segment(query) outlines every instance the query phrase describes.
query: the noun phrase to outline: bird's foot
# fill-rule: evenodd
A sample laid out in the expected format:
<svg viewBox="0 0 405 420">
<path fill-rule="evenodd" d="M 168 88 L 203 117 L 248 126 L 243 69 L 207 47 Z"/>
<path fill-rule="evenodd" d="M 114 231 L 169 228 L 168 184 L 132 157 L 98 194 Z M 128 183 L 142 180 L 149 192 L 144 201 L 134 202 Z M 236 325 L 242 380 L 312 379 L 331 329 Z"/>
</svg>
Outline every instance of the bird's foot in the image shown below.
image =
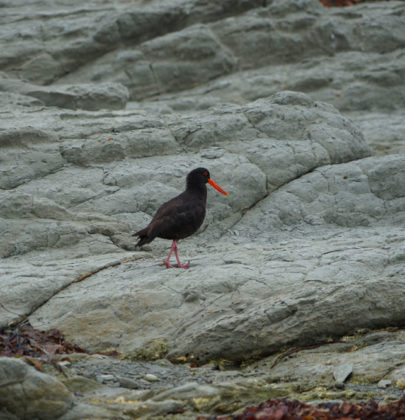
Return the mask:
<svg viewBox="0 0 405 420">
<path fill-rule="evenodd" d="M 165 260 L 159 265 L 162 266 L 166 266 L 166 268 L 175 268 L 174 266 L 170 264 L 171 263 Z M 188 263 L 182 264 L 177 264 L 177 268 L 189 269 L 190 261 L 186 262 Z"/>
<path fill-rule="evenodd" d="M 188 261 L 188 262 L 184 264 L 178 263 L 178 268 L 188 269 L 190 264 L 190 261 Z"/>
<path fill-rule="evenodd" d="M 159 265 L 162 266 L 166 266 L 166 268 L 173 268 L 175 267 L 171 265 L 170 262 L 169 262 L 165 260 L 166 261 L 164 261 Z"/>
</svg>

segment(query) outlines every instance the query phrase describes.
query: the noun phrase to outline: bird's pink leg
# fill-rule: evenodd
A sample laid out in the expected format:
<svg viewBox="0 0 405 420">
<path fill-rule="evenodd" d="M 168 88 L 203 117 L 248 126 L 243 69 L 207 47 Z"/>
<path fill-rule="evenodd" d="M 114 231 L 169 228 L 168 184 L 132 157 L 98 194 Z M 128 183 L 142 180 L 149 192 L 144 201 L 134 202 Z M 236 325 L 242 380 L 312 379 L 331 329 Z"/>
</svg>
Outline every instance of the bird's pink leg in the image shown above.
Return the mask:
<svg viewBox="0 0 405 420">
<path fill-rule="evenodd" d="M 176 242 L 177 241 L 173 240 L 168 256 L 161 265 L 165 265 L 168 268 L 173 268 L 173 267 L 170 263 L 170 258 L 173 251 L 173 250 L 177 248 Z"/>
<path fill-rule="evenodd" d="M 176 241 L 172 241 L 174 242 L 174 251 L 175 255 L 178 265 L 179 268 L 187 269 L 189 266 L 190 262 L 188 261 L 187 263 L 183 264 L 181 264 L 178 254 L 177 249 L 177 245 Z"/>
</svg>

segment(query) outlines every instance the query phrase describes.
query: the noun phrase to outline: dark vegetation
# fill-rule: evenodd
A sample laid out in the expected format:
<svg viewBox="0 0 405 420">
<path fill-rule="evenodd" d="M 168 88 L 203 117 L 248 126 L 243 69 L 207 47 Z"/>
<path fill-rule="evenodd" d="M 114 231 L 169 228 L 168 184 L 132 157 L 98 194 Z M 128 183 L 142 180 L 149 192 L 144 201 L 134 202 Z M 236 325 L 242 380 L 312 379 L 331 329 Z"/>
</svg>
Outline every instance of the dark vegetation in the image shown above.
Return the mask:
<svg viewBox="0 0 405 420">
<path fill-rule="evenodd" d="M 324 6 L 329 7 L 335 7 L 352 6 L 356 4 L 361 3 L 375 1 L 385 1 L 383 0 L 319 0 Z M 389 0 L 384 0 L 387 1 Z"/>
</svg>

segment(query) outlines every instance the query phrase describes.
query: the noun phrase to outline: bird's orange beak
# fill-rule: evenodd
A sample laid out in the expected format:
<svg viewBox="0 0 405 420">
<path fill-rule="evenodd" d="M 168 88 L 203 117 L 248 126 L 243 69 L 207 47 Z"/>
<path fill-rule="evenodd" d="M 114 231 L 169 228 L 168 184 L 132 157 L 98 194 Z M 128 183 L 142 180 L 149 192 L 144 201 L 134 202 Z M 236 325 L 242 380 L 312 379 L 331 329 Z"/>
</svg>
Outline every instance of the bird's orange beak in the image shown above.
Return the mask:
<svg viewBox="0 0 405 420">
<path fill-rule="evenodd" d="M 209 178 L 208 183 L 218 191 L 223 194 L 227 196 L 229 196 L 229 194 L 220 187 L 211 179 L 210 180 Z"/>
</svg>

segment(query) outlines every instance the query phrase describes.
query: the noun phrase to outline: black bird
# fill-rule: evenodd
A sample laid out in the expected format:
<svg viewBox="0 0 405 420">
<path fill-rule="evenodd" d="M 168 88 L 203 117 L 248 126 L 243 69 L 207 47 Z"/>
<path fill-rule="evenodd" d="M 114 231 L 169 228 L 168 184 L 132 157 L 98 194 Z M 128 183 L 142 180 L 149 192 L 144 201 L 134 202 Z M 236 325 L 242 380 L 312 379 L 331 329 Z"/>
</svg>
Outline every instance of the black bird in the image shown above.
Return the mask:
<svg viewBox="0 0 405 420">
<path fill-rule="evenodd" d="M 168 256 L 161 265 L 166 265 L 167 268 L 172 268 L 170 261 L 171 254 L 174 251 L 179 268 L 189 268 L 189 262 L 181 265 L 177 250 L 177 240 L 183 239 L 195 233 L 202 224 L 205 217 L 207 192 L 206 185 L 208 183 L 224 195 L 230 195 L 221 188 L 210 178 L 210 174 L 208 170 L 204 168 L 196 168 L 187 175 L 186 184 L 186 190 L 179 195 L 165 203 L 159 208 L 148 226 L 132 234 L 140 238 L 136 245 L 137 247 L 151 242 L 157 237 L 173 240 Z"/>
</svg>

